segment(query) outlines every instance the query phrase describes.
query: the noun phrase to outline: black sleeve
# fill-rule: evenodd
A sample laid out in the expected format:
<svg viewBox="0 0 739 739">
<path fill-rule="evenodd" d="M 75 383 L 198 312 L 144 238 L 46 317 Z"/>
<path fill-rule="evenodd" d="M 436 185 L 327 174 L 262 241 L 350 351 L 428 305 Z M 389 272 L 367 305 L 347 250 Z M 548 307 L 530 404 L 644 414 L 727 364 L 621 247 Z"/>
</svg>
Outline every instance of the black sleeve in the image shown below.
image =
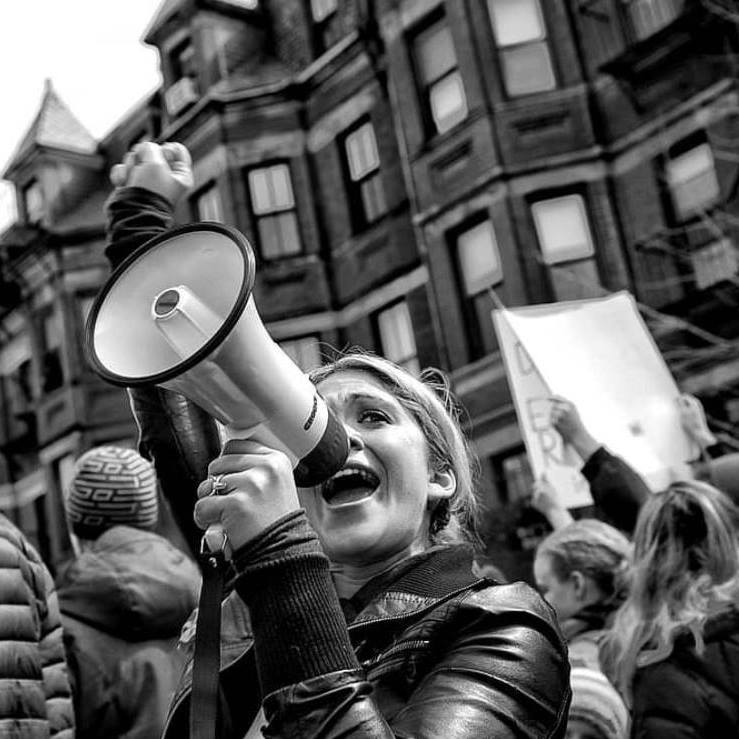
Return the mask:
<svg viewBox="0 0 739 739">
<path fill-rule="evenodd" d="M 117 188 L 106 203 L 107 219 L 107 242 L 105 253 L 113 268 L 117 267 L 121 262 L 143 244 L 172 227 L 174 219 L 172 206 L 166 199 L 157 194 L 145 189 L 136 187 Z"/>
<path fill-rule="evenodd" d="M 591 456 L 582 467 L 582 473 L 588 481 L 598 516 L 625 532 L 632 533 L 642 504 L 650 494 L 650 490 L 641 476 L 621 458 L 614 455 L 601 445 Z"/>
<path fill-rule="evenodd" d="M 197 486 L 207 475 L 207 464 L 219 453 L 221 444 L 216 423 L 206 412 L 180 394 L 157 386 L 129 388 L 130 403 L 139 431 L 138 447 L 141 454 L 154 462 L 163 495 L 169 504 L 173 516 L 193 554 L 198 552 L 201 532 L 194 522 L 192 513 L 197 497 Z M 166 199 L 143 188 L 129 187 L 116 189 L 107 202 L 107 243 L 105 251 L 113 269 L 145 243 L 171 228 L 174 222 L 172 206 Z"/>
</svg>

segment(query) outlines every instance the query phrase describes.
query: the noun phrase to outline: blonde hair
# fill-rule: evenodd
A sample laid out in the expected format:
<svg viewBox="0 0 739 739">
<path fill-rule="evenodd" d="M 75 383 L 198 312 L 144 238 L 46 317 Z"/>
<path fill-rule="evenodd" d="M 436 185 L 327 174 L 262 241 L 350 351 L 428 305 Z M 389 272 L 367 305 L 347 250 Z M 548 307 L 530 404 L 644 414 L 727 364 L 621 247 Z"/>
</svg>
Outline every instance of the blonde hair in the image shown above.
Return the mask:
<svg viewBox="0 0 739 739">
<path fill-rule="evenodd" d="M 739 510 L 726 495 L 710 485 L 696 481 L 681 481 L 671 485 L 663 492 L 650 496 L 640 511 L 634 537 L 634 563 L 628 597 L 616 613 L 613 627 L 604 640 L 601 651 L 604 668 L 621 692 L 630 700 L 633 675 L 638 668 L 666 659 L 672 653 L 676 636 L 687 631 L 692 633 L 698 653 L 703 651 L 703 627 L 710 612 L 723 604 L 739 603 Z"/>
<path fill-rule="evenodd" d="M 451 498 L 440 501 L 432 513 L 429 528 L 430 544 L 476 540 L 476 524 L 478 512 L 478 503 L 475 493 L 478 464 L 459 425 L 460 409 L 453 397 L 446 379 L 439 370 L 431 369 L 424 370 L 419 379 L 403 368 L 388 360 L 361 350 L 355 349 L 339 355 L 334 361 L 310 371 L 309 377 L 316 386 L 329 376 L 342 371 L 359 371 L 367 373 L 376 379 L 391 393 L 418 424 L 428 444 L 430 467 L 436 471 L 452 471 L 456 480 L 456 488 Z"/>
<path fill-rule="evenodd" d="M 632 545 L 623 533 L 608 524 L 596 519 L 582 519 L 571 523 L 551 533 L 540 544 L 537 550 L 537 556 L 546 555 L 550 557 L 551 569 L 559 580 L 564 580 L 573 572 L 578 571 L 592 579 L 599 589 L 603 597 L 602 602 L 617 605 L 623 596 L 631 560 Z"/>
</svg>

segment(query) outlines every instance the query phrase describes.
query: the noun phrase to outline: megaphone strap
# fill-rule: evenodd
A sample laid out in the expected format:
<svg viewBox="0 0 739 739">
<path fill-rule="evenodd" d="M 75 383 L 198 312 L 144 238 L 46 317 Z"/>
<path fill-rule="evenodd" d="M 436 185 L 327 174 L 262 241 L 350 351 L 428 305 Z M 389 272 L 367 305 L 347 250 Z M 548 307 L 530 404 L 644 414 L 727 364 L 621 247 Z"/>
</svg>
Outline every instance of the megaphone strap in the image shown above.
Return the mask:
<svg viewBox="0 0 739 739">
<path fill-rule="evenodd" d="M 226 562 L 223 548 L 218 551 L 209 551 L 204 536 L 200 554 L 203 576 L 197 616 L 192 684 L 192 692 L 189 718 L 191 739 L 216 739 L 218 729 L 219 711 L 220 635 L 221 631 L 221 603 L 224 589 Z"/>
</svg>

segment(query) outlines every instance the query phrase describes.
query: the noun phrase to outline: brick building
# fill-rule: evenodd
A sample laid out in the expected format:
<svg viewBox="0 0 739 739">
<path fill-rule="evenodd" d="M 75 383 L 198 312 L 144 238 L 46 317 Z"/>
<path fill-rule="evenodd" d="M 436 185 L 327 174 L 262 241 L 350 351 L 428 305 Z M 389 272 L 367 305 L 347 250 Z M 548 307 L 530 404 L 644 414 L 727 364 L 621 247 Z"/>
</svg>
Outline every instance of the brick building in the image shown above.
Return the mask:
<svg viewBox="0 0 739 739">
<path fill-rule="evenodd" d="M 694 0 L 484 0 L 475 3 L 426 0 L 163 0 L 142 39 L 159 50 L 163 85 L 126 115 L 102 141 L 95 142 L 49 86 L 37 117 L 3 174 L 17 186 L 19 220 L 0 237 L 0 369 L 3 397 L 0 431 L 0 503 L 39 543 L 50 562 L 62 560 L 69 548 L 60 514 L 61 489 L 74 456 L 92 444 L 134 439 L 125 394 L 100 382 L 83 362 L 81 335 L 86 309 L 106 273 L 102 207 L 109 190 L 107 171 L 136 140 L 182 140 L 193 154 L 195 186 L 178 213 L 179 220 L 216 219 L 238 227 L 253 243 L 259 260 L 255 300 L 271 334 L 302 365 L 318 361 L 321 344 L 366 346 L 412 368 L 433 365 L 446 370 L 469 415 L 469 431 L 483 463 L 483 490 L 488 506 L 512 507 L 531 485 L 522 443 L 489 315 L 495 297 L 508 306 L 600 295 L 625 288 L 635 294 L 682 387 L 703 397 L 718 428 L 731 431 L 739 371 L 737 311 L 737 206 L 739 110 L 739 20 Z"/>
</svg>

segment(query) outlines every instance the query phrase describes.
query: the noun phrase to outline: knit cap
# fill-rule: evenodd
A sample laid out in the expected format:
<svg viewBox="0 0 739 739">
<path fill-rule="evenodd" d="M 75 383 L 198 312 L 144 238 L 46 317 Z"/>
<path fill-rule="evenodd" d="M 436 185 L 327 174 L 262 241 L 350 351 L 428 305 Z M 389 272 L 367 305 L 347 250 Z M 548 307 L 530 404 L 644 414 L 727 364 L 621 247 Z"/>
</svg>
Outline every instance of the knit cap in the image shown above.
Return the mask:
<svg viewBox="0 0 739 739">
<path fill-rule="evenodd" d="M 102 446 L 91 449 L 78 459 L 66 502 L 67 517 L 75 534 L 84 539 L 95 539 L 106 530 L 117 525 L 125 525 L 145 529 L 152 529 L 157 524 L 158 510 L 156 475 L 153 465 L 133 450 L 114 446 Z"/>
<path fill-rule="evenodd" d="M 590 668 L 580 667 L 572 667 L 570 679 L 572 691 L 572 700 L 569 715 L 569 721 L 577 720 L 584 723 L 593 729 L 604 739 L 627 739 L 629 732 L 630 715 L 624 701 L 611 683 L 602 672 Z"/>
</svg>

